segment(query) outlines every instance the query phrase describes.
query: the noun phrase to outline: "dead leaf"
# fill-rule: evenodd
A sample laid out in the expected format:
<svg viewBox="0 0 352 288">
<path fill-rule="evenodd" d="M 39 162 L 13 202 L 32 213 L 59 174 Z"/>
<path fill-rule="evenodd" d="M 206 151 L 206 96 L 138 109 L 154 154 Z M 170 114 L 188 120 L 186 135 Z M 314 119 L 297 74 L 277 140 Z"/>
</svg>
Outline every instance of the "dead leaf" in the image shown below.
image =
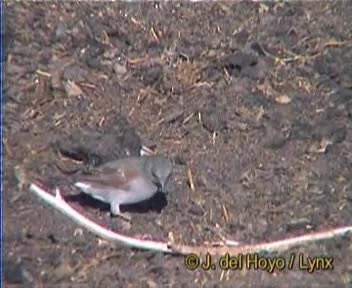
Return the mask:
<svg viewBox="0 0 352 288">
<path fill-rule="evenodd" d="M 331 39 L 327 41 L 324 45 L 326 47 L 336 47 L 341 46 L 349 42 L 350 41 L 339 41 L 335 39 Z"/>
<path fill-rule="evenodd" d="M 260 6 L 258 10 L 259 14 L 265 13 L 269 11 L 269 7 L 265 4 L 261 3 L 259 4 Z"/>
<path fill-rule="evenodd" d="M 28 184 L 29 183 L 28 178 L 28 176 L 26 172 L 24 167 L 20 165 L 16 165 L 14 169 L 15 178 L 17 182 L 17 187 L 19 191 L 23 191 L 24 186 Z"/>
<path fill-rule="evenodd" d="M 80 87 L 73 81 L 67 80 L 67 82 L 65 84 L 65 90 L 66 92 L 69 97 L 74 96 L 78 96 L 82 95 L 82 91 Z"/>
<path fill-rule="evenodd" d="M 285 95 L 283 95 L 276 97 L 275 100 L 277 103 L 282 104 L 289 104 L 291 102 L 291 98 L 289 96 Z"/>
<path fill-rule="evenodd" d="M 52 75 L 51 80 L 51 85 L 53 89 L 58 89 L 56 90 L 62 89 L 62 83 L 61 81 L 62 71 L 59 70 L 55 70 L 51 75 Z"/>
<path fill-rule="evenodd" d="M 330 140 L 325 138 L 319 142 L 312 145 L 309 150 L 312 153 L 325 153 L 327 149 L 327 147 L 333 144 L 334 143 Z"/>
<path fill-rule="evenodd" d="M 116 74 L 116 75 L 121 76 L 125 75 L 127 73 L 127 69 L 125 65 L 122 65 L 118 63 L 116 63 L 113 65 L 113 69 Z"/>
<path fill-rule="evenodd" d="M 259 122 L 263 117 L 265 113 L 263 106 L 260 106 L 258 113 L 256 117 L 256 121 Z"/>
</svg>

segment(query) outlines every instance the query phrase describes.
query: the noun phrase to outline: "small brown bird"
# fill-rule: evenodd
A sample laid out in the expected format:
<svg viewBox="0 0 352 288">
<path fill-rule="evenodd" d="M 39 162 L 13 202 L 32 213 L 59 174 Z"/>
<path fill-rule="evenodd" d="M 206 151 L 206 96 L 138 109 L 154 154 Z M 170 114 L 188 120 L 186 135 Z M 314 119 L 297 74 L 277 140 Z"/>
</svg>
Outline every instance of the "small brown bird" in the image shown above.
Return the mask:
<svg viewBox="0 0 352 288">
<path fill-rule="evenodd" d="M 120 204 L 134 204 L 150 198 L 159 191 L 163 193 L 167 193 L 165 187 L 172 172 L 173 168 L 172 162 L 168 159 L 162 156 L 143 156 L 141 157 L 134 157 L 122 159 L 107 163 L 92 170 L 92 175 L 81 177 L 74 185 L 82 191 L 94 198 L 109 204 L 112 215 L 117 215 L 129 220 L 129 218 L 121 214 L 120 209 Z"/>
</svg>

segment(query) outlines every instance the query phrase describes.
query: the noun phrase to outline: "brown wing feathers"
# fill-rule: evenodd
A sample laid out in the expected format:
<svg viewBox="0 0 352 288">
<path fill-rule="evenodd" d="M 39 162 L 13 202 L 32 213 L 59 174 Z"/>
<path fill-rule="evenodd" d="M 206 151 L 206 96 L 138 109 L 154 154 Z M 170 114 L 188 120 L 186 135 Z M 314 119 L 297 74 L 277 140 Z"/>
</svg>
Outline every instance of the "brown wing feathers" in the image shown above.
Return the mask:
<svg viewBox="0 0 352 288">
<path fill-rule="evenodd" d="M 114 187 L 122 189 L 127 188 L 131 180 L 132 179 L 138 176 L 138 171 L 132 167 L 126 167 L 114 168 L 107 166 L 103 166 L 93 175 L 83 177 L 79 179 L 79 182 L 83 182 L 95 186 L 93 185 L 103 186 Z"/>
</svg>

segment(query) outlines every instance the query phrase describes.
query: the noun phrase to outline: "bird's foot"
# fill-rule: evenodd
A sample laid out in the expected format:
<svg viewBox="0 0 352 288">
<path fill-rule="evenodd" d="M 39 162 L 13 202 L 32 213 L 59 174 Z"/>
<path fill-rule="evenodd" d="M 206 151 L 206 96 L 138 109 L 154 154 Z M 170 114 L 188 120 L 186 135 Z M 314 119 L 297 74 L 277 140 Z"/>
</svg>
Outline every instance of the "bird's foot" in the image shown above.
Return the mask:
<svg viewBox="0 0 352 288">
<path fill-rule="evenodd" d="M 113 216 L 117 216 L 128 222 L 132 221 L 131 220 L 131 216 L 127 213 L 122 213 L 120 210 L 119 203 L 113 202 L 111 205 L 111 215 Z"/>
<path fill-rule="evenodd" d="M 125 213 L 121 213 L 117 214 L 110 214 L 115 217 L 119 217 L 123 220 L 129 222 L 131 222 L 132 218 L 130 215 L 131 214 Z"/>
</svg>

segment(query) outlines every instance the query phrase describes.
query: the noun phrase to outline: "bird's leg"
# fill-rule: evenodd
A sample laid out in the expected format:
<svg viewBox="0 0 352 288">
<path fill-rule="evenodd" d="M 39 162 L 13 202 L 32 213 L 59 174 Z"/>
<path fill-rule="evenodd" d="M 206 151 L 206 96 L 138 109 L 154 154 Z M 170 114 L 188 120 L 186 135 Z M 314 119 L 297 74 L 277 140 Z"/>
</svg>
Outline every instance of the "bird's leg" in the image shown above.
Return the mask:
<svg viewBox="0 0 352 288">
<path fill-rule="evenodd" d="M 121 213 L 120 208 L 120 204 L 116 202 L 112 202 L 110 207 L 111 213 L 114 216 L 118 216 L 122 218 L 124 220 L 130 222 L 131 220 L 131 216 L 126 213 Z"/>
</svg>

